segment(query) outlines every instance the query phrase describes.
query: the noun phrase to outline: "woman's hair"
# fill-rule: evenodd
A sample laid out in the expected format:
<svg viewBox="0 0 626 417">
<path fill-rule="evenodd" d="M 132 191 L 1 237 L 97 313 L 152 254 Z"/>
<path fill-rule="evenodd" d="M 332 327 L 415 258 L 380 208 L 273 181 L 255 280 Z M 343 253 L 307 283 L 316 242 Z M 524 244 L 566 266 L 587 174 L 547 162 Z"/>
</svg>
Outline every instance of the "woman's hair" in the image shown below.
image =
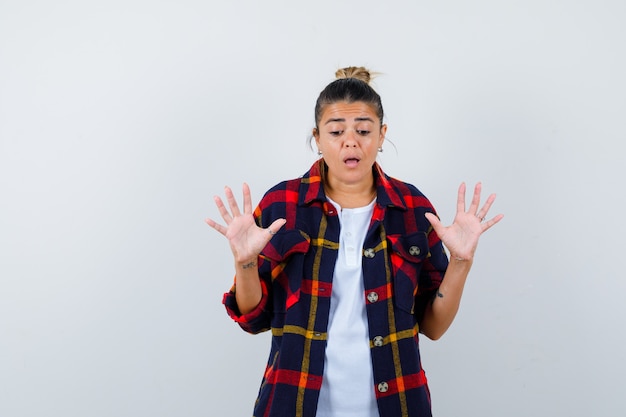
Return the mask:
<svg viewBox="0 0 626 417">
<path fill-rule="evenodd" d="M 372 76 L 369 70 L 363 67 L 348 67 L 337 70 L 335 74 L 337 79 L 329 84 L 320 94 L 317 100 L 315 108 L 315 125 L 317 130 L 325 106 L 343 101 L 350 103 L 357 102 L 363 102 L 372 106 L 376 113 L 382 126 L 384 113 L 380 96 L 374 90 L 369 84 Z"/>
</svg>

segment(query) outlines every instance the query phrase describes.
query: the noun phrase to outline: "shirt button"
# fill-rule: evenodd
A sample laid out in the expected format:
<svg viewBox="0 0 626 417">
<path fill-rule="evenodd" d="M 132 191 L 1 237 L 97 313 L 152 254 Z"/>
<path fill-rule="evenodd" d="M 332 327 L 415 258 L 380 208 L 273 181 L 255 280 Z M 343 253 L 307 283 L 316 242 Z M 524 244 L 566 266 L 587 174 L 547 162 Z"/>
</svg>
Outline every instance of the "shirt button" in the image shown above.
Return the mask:
<svg viewBox="0 0 626 417">
<path fill-rule="evenodd" d="M 416 256 L 420 254 L 421 251 L 419 247 L 417 246 L 411 246 L 409 249 L 409 253 L 412 255 Z"/>
<path fill-rule="evenodd" d="M 374 336 L 373 342 L 374 346 L 379 347 L 383 346 L 384 340 L 385 339 L 381 336 L 376 336 L 375 338 Z"/>
<path fill-rule="evenodd" d="M 364 250 L 363 255 L 368 258 L 374 258 L 375 254 L 374 250 L 373 248 L 369 248 Z"/>
<path fill-rule="evenodd" d="M 382 382 L 378 384 L 377 388 L 379 392 L 384 393 L 388 391 L 389 387 L 387 383 L 386 382 Z"/>
<path fill-rule="evenodd" d="M 374 303 L 378 301 L 379 297 L 377 293 L 375 292 L 371 292 L 367 294 L 367 299 L 370 303 Z"/>
</svg>

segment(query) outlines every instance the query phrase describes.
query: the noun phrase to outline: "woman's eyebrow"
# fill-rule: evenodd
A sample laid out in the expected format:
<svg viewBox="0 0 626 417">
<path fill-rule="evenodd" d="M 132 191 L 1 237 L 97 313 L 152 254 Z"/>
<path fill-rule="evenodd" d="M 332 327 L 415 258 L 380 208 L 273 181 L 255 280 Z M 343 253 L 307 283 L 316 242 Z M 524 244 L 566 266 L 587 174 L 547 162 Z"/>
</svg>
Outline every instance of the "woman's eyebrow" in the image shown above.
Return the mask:
<svg viewBox="0 0 626 417">
<path fill-rule="evenodd" d="M 346 122 L 346 119 L 342 118 L 333 118 L 329 119 L 324 123 L 325 125 L 334 122 Z M 354 119 L 354 121 L 359 122 L 364 121 L 368 121 L 373 123 L 374 121 L 372 118 L 368 117 L 358 117 Z"/>
</svg>

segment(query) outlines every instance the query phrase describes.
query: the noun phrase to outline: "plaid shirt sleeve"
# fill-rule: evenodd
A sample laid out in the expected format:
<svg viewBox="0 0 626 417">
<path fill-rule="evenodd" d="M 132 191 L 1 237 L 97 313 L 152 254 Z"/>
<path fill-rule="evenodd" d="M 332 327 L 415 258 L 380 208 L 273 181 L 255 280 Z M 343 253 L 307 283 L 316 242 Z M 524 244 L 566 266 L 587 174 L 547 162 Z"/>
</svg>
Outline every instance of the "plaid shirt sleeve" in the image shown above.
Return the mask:
<svg viewBox="0 0 626 417">
<path fill-rule="evenodd" d="M 266 309 L 268 301 L 268 288 L 267 283 L 263 280 L 261 280 L 262 298 L 260 302 L 254 310 L 246 314 L 241 314 L 238 307 L 235 297 L 236 286 L 234 284 L 228 293 L 224 294 L 223 303 L 225 306 L 228 315 L 246 332 L 254 334 L 260 333 L 269 329 L 269 315 Z"/>
<path fill-rule="evenodd" d="M 258 267 L 262 291 L 262 298 L 258 306 L 252 312 L 242 315 L 239 311 L 235 297 L 236 285 L 233 285 L 228 293 L 224 294 L 223 302 L 229 315 L 244 331 L 254 334 L 269 330 L 276 305 L 288 308 L 298 300 L 300 289 L 298 285 L 293 285 L 294 281 L 287 278 L 294 273 L 288 270 L 291 266 L 287 260 L 298 254 L 302 255 L 308 251 L 310 242 L 308 236 L 297 229 L 293 229 L 294 196 L 298 195 L 292 190 L 300 181 L 292 181 L 282 182 L 268 191 L 255 210 L 254 215 L 258 226 L 266 228 L 277 218 L 288 218 L 290 223 L 277 232 L 258 257 Z"/>
</svg>

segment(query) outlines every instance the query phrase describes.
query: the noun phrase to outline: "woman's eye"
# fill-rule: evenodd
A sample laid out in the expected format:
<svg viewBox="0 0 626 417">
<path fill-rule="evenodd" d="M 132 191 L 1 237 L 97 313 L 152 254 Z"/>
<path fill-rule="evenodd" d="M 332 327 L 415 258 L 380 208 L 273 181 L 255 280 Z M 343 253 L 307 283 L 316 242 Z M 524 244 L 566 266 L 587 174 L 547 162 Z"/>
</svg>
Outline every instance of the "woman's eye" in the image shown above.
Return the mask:
<svg viewBox="0 0 626 417">
<path fill-rule="evenodd" d="M 344 132 L 342 131 L 331 131 L 330 134 L 332 136 L 338 136 L 342 134 Z"/>
<path fill-rule="evenodd" d="M 370 131 L 366 130 L 357 130 L 357 133 L 360 135 L 365 136 L 369 135 Z"/>
</svg>

